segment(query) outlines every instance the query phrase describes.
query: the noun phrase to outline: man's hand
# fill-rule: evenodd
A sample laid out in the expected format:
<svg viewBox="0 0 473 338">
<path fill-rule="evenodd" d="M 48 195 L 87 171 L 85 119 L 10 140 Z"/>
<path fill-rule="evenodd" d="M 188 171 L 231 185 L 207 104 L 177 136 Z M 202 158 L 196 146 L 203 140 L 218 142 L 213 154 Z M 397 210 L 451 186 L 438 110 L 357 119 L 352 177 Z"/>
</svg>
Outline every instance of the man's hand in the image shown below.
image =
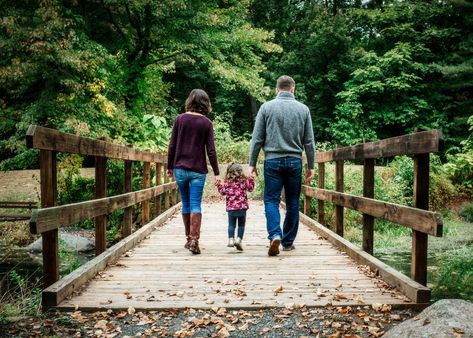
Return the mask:
<svg viewBox="0 0 473 338">
<path fill-rule="evenodd" d="M 217 176 L 216 174 L 215 179 L 214 185 L 218 187 L 218 186 L 222 184 L 222 181 L 220 176 L 218 174 Z"/>
<path fill-rule="evenodd" d="M 249 176 L 252 177 L 256 177 L 258 176 L 258 172 L 256 167 L 254 166 L 250 166 L 249 169 Z"/>
<path fill-rule="evenodd" d="M 315 169 L 310 169 L 306 170 L 306 184 L 310 184 L 311 180 L 314 178 L 315 174 Z"/>
<path fill-rule="evenodd" d="M 173 176 L 173 170 L 171 169 L 167 169 L 166 172 L 166 176 L 171 177 Z"/>
</svg>

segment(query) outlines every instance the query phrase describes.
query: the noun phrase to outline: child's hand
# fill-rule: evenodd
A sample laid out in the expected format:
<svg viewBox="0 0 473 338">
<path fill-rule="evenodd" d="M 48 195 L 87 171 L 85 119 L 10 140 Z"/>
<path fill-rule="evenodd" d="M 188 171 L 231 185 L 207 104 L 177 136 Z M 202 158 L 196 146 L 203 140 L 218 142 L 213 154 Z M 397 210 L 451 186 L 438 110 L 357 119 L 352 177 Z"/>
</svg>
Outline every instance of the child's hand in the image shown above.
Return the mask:
<svg viewBox="0 0 473 338">
<path fill-rule="evenodd" d="M 219 175 L 218 175 L 216 176 L 215 177 L 215 181 L 214 185 L 218 187 L 219 186 L 221 185 L 221 179 Z"/>
</svg>

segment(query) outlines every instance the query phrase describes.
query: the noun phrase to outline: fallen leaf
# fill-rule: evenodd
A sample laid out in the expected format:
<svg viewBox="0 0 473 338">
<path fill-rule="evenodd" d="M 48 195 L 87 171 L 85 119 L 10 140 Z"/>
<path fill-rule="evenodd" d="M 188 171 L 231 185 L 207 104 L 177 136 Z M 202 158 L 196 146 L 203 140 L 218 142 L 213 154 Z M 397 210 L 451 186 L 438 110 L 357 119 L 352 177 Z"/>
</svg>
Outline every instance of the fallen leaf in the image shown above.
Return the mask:
<svg viewBox="0 0 473 338">
<path fill-rule="evenodd" d="M 423 322 L 423 326 L 425 326 L 431 323 L 429 319 L 425 319 Z"/>
<path fill-rule="evenodd" d="M 241 325 L 238 329 L 241 331 L 246 331 L 248 328 L 248 322 L 244 323 L 246 324 Z"/>
<path fill-rule="evenodd" d="M 284 292 L 284 290 L 283 286 L 280 286 L 273 291 L 273 295 L 276 296 L 280 293 Z"/>
<path fill-rule="evenodd" d="M 94 326 L 94 328 L 103 330 L 104 331 L 108 330 L 107 329 L 107 321 L 103 320 L 99 320 Z"/>
<path fill-rule="evenodd" d="M 128 311 L 127 311 L 129 315 L 133 315 L 136 311 L 135 310 L 131 305 L 128 309 Z"/>
</svg>

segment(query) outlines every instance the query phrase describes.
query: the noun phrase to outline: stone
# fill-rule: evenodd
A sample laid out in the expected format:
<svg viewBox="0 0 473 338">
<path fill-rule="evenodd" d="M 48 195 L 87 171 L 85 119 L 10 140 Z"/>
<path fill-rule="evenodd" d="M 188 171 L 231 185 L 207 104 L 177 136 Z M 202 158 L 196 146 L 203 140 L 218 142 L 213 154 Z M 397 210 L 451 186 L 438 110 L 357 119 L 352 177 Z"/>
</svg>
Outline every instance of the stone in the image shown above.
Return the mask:
<svg viewBox="0 0 473 338">
<path fill-rule="evenodd" d="M 93 250 L 95 247 L 95 240 L 81 231 L 77 231 L 71 232 L 60 229 L 59 234 L 60 247 L 64 250 L 70 252 L 87 252 Z M 40 238 L 34 242 L 27 247 L 27 250 L 31 252 L 42 252 L 42 238 Z"/>
<path fill-rule="evenodd" d="M 465 337 L 473 337 L 473 303 L 464 300 L 456 299 L 446 299 L 438 301 L 424 310 L 416 316 L 402 323 L 388 331 L 382 338 L 422 338 L 433 337 L 438 338 Z"/>
</svg>

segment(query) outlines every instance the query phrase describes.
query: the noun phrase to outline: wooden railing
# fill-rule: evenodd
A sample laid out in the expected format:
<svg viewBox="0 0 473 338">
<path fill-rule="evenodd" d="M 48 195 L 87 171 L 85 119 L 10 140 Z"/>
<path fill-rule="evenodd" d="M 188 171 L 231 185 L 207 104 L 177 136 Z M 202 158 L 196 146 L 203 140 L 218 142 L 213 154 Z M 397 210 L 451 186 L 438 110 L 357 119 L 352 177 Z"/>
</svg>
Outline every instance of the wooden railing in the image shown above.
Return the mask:
<svg viewBox="0 0 473 338">
<path fill-rule="evenodd" d="M 442 134 L 440 130 L 434 130 L 415 133 L 373 142 L 369 142 L 349 147 L 338 148 L 334 150 L 317 153 L 316 158 L 318 165 L 318 188 L 302 185 L 302 192 L 304 196 L 304 214 L 311 217 L 311 198 L 316 198 L 318 202 L 317 209 L 318 223 L 327 226 L 324 210 L 324 203 L 329 202 L 335 205 L 334 231 L 342 238 L 344 233 L 344 207 L 363 213 L 363 250 L 372 256 L 373 248 L 374 219 L 379 218 L 408 227 L 412 229 L 412 256 L 411 279 L 425 286 L 427 282 L 427 235 L 441 237 L 443 222 L 440 214 L 428 211 L 429 201 L 429 161 L 430 153 L 439 151 L 442 145 Z M 399 155 L 414 155 L 414 207 L 405 206 L 374 199 L 374 177 L 375 169 L 374 162 L 375 158 L 392 157 Z M 363 160 L 363 197 L 351 195 L 344 192 L 344 180 L 343 169 L 345 160 Z M 325 190 L 325 163 L 335 160 L 335 180 L 336 191 Z"/>
<path fill-rule="evenodd" d="M 107 250 L 106 233 L 107 215 L 118 209 L 124 209 L 122 228 L 122 237 L 125 238 L 132 233 L 132 206 L 141 202 L 141 212 L 142 224 L 148 223 L 150 219 L 150 200 L 155 197 L 155 215 L 159 215 L 165 210 L 178 203 L 177 185 L 164 176 L 167 158 L 162 154 L 140 151 L 130 147 L 122 146 L 99 140 L 82 137 L 39 126 L 31 125 L 27 132 L 26 139 L 28 148 L 40 149 L 40 169 L 41 209 L 34 211 L 30 220 L 30 229 L 33 234 L 41 234 L 43 246 L 43 282 L 45 288 L 59 280 L 58 228 L 74 224 L 85 219 L 94 218 L 95 230 L 96 256 Z M 56 156 L 57 152 L 70 153 L 95 157 L 95 199 L 78 203 L 56 206 L 57 196 L 57 183 Z M 106 197 L 106 165 L 107 159 L 125 160 L 124 171 L 124 194 Z M 132 192 L 132 170 L 134 161 L 144 162 L 143 173 L 142 190 Z M 151 176 L 151 164 L 156 164 L 156 186 L 150 188 Z"/>
<path fill-rule="evenodd" d="M 31 201 L 0 201 L 0 209 L 28 209 L 29 213 L 0 213 L 0 221 L 9 221 L 26 220 L 30 218 L 31 216 L 32 209 L 37 209 L 37 202 Z"/>
</svg>

